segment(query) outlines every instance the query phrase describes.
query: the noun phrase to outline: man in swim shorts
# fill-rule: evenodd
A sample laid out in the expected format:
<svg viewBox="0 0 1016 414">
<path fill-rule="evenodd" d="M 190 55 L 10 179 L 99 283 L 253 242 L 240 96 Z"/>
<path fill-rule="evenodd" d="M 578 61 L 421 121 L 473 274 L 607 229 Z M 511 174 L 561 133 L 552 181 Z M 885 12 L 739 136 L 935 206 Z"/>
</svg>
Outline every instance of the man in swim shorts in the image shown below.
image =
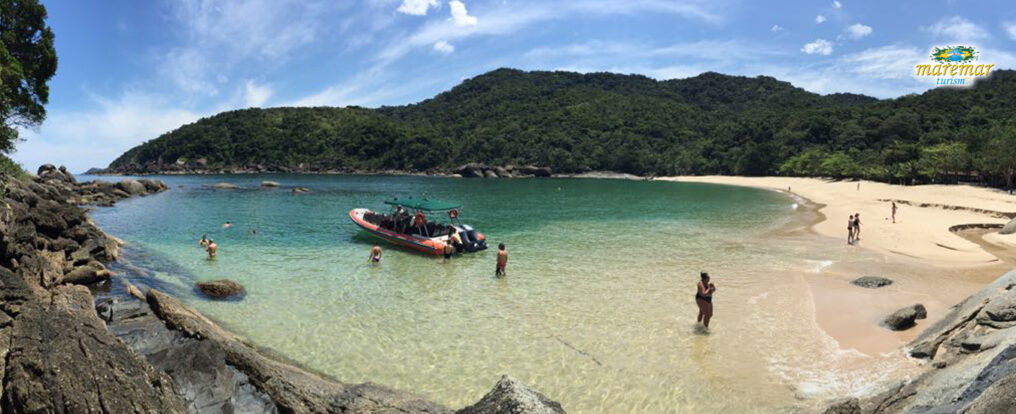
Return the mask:
<svg viewBox="0 0 1016 414">
<path fill-rule="evenodd" d="M 209 258 L 212 259 L 216 257 L 217 248 L 217 244 L 211 239 L 209 239 L 208 242 L 206 249 L 209 255 Z"/>
<path fill-rule="evenodd" d="M 498 247 L 497 260 L 495 276 L 500 277 L 505 276 L 506 272 L 506 266 L 508 258 L 508 253 L 504 244 L 500 243 Z"/>
</svg>

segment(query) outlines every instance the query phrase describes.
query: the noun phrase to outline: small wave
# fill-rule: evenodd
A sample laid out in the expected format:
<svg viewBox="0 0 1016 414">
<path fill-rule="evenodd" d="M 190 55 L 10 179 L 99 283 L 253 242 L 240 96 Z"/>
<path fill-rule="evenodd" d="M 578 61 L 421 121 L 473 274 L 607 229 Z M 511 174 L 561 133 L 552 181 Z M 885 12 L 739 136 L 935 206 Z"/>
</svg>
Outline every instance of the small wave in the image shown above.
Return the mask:
<svg viewBox="0 0 1016 414">
<path fill-rule="evenodd" d="M 808 270 L 812 273 L 820 273 L 835 263 L 834 261 L 830 260 L 805 260 L 809 263 L 813 265 L 811 269 Z"/>
<path fill-rule="evenodd" d="M 799 208 L 799 204 L 797 203 L 793 203 L 791 207 L 793 211 L 794 210 L 797 210 Z"/>
</svg>

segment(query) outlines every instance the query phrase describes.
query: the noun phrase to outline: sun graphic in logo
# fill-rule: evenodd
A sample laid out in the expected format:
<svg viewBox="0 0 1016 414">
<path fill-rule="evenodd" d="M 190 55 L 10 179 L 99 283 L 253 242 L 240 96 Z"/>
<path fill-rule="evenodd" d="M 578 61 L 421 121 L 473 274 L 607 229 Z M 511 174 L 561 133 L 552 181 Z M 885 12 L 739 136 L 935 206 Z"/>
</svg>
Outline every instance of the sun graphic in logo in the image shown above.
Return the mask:
<svg viewBox="0 0 1016 414">
<path fill-rule="evenodd" d="M 949 46 L 941 48 L 935 48 L 930 57 L 934 61 L 944 63 L 962 63 L 969 62 L 977 58 L 977 52 L 973 47 L 965 46 Z"/>
</svg>

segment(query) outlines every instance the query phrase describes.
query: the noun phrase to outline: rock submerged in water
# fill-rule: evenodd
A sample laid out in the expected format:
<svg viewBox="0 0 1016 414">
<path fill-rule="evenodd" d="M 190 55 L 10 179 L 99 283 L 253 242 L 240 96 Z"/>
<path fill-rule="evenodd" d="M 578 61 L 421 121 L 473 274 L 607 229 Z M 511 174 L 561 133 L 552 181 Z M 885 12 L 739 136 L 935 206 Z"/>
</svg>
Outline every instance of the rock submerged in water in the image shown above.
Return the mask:
<svg viewBox="0 0 1016 414">
<path fill-rule="evenodd" d="M 503 375 L 491 391 L 490 391 L 478 402 L 460 410 L 456 414 L 564 414 L 565 412 L 559 403 L 551 400 L 539 392 L 532 389 L 511 377 Z"/>
<path fill-rule="evenodd" d="M 873 276 L 866 276 L 853 280 L 851 283 L 857 286 L 868 288 L 878 288 L 890 285 L 894 282 L 889 279 L 883 277 Z"/>
<path fill-rule="evenodd" d="M 204 294 L 217 299 L 234 297 L 242 295 L 245 292 L 244 287 L 237 282 L 226 279 L 218 280 L 199 282 L 197 284 L 198 289 Z"/>
<path fill-rule="evenodd" d="M 304 187 L 294 187 L 292 190 L 293 193 L 309 193 L 312 191 L 308 188 Z"/>
<path fill-rule="evenodd" d="M 231 183 L 222 182 L 212 185 L 212 188 L 217 189 L 238 189 L 239 187 L 238 185 Z"/>
<path fill-rule="evenodd" d="M 267 181 L 262 181 L 260 185 L 263 187 L 268 187 L 270 188 L 279 187 L 282 185 L 278 182 L 274 181 L 269 181 L 265 180 Z"/>
<path fill-rule="evenodd" d="M 915 325 L 915 321 L 919 319 L 925 319 L 927 316 L 927 312 L 925 308 L 922 304 L 916 304 L 898 310 L 884 319 L 883 324 L 891 330 L 898 331 L 907 329 Z"/>
</svg>

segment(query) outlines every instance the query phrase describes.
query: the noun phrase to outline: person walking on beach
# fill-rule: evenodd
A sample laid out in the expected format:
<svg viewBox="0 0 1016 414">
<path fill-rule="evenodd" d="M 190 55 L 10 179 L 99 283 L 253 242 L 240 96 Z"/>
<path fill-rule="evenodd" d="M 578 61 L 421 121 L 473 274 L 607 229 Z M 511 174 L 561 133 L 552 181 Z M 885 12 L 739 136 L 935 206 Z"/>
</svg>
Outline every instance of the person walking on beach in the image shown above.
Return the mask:
<svg viewBox="0 0 1016 414">
<path fill-rule="evenodd" d="M 501 277 L 505 276 L 506 272 L 506 266 L 508 258 L 508 253 L 504 244 L 505 243 L 500 243 L 498 247 L 497 260 L 495 274 L 496 277 Z"/>
<path fill-rule="evenodd" d="M 896 221 L 895 216 L 896 218 L 897 206 L 895 202 L 896 201 L 892 201 L 891 214 L 892 219 L 892 223 L 896 224 L 895 223 Z"/>
<path fill-rule="evenodd" d="M 205 247 L 208 245 L 209 241 L 206 236 L 207 235 L 203 234 L 201 240 L 200 239 L 199 244 L 201 247 Z"/>
<path fill-rule="evenodd" d="M 860 236 L 859 238 L 860 232 L 861 222 L 859 217 L 859 213 L 855 213 L 853 223 L 854 232 L 854 236 L 853 238 L 855 243 L 860 240 Z"/>
<path fill-rule="evenodd" d="M 380 247 L 376 244 L 372 247 L 368 261 L 374 264 L 379 264 L 382 256 L 382 251 Z"/>
<path fill-rule="evenodd" d="M 848 219 L 848 236 L 847 243 L 849 244 L 853 244 L 854 240 L 854 215 L 850 215 Z"/>
<path fill-rule="evenodd" d="M 209 256 L 209 259 L 214 259 L 216 256 L 217 248 L 217 244 L 211 239 L 209 239 L 207 245 L 206 250 Z"/>
<path fill-rule="evenodd" d="M 715 286 L 711 281 L 710 275 L 706 272 L 700 272 L 700 280 L 697 285 L 695 298 L 699 311 L 697 318 L 697 322 L 702 322 L 707 329 L 713 313 L 712 296 L 716 290 Z"/>
</svg>

